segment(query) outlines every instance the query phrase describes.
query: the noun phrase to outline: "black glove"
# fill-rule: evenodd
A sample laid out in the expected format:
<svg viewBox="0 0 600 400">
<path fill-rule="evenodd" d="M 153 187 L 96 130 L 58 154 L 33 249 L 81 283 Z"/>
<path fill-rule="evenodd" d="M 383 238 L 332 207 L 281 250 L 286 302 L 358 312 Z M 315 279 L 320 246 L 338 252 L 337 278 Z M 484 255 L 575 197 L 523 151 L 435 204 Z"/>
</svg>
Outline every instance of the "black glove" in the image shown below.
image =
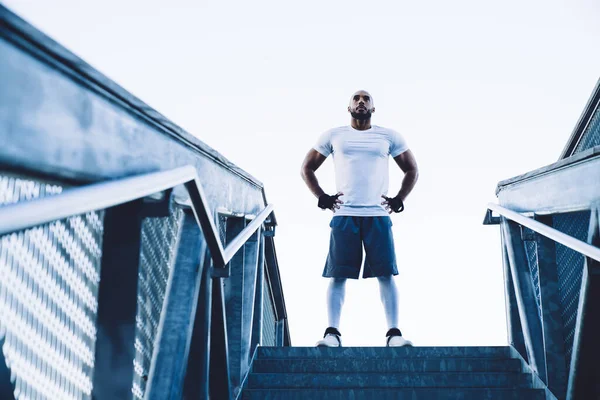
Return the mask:
<svg viewBox="0 0 600 400">
<path fill-rule="evenodd" d="M 324 210 L 327 209 L 333 209 L 336 203 L 336 201 L 341 194 L 337 193 L 339 194 L 333 195 L 322 194 L 318 199 L 318 207 Z"/>
<path fill-rule="evenodd" d="M 403 211 L 404 209 L 404 205 L 402 201 L 399 197 L 395 197 L 391 198 L 389 197 L 383 196 L 386 201 L 387 204 L 393 212 L 398 213 Z"/>
</svg>

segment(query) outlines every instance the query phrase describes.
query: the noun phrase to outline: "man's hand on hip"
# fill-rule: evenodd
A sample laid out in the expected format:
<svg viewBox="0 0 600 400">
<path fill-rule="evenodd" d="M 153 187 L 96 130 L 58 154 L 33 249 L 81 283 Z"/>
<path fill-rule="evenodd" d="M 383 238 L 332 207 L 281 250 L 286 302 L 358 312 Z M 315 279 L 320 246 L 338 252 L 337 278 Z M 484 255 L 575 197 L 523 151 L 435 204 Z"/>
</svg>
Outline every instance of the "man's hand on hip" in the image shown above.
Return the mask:
<svg viewBox="0 0 600 400">
<path fill-rule="evenodd" d="M 318 203 L 318 207 L 324 210 L 329 209 L 335 213 L 335 210 L 340 208 L 340 204 L 344 203 L 338 198 L 344 194 L 340 192 L 334 195 L 323 194 L 319 196 Z"/>
<path fill-rule="evenodd" d="M 398 213 L 403 211 L 404 209 L 404 205 L 402 201 L 403 200 L 398 197 L 393 197 L 393 198 L 383 195 L 381 196 L 384 200 L 381 204 L 385 206 L 386 212 L 387 210 L 389 214 L 392 214 L 392 212 Z"/>
</svg>

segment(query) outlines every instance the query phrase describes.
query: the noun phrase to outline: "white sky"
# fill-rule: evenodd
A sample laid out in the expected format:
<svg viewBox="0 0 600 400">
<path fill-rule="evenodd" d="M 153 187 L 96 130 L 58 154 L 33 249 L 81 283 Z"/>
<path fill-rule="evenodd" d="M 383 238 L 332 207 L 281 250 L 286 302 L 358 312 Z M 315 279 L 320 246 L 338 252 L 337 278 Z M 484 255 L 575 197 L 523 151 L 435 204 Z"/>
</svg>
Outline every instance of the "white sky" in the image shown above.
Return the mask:
<svg viewBox="0 0 600 400">
<path fill-rule="evenodd" d="M 600 4 L 597 0 L 533 1 L 513 0 L 494 2 L 477 0 L 441 1 L 250 1 L 140 1 L 8 0 L 4 4 L 191 133 L 193 133 L 264 183 L 269 201 L 275 203 L 279 222 L 276 241 L 293 344 L 313 346 L 327 325 L 325 302 L 326 279 L 320 277 L 327 252 L 330 212 L 321 212 L 299 175 L 301 160 L 323 130 L 350 123 L 346 109 L 350 94 L 361 88 L 372 92 L 377 108 L 372 123 L 401 131 L 419 162 L 421 177 L 402 214 L 392 216 L 400 273 L 397 279 L 401 297 L 400 326 L 405 336 L 419 345 L 501 345 L 506 343 L 503 283 L 498 228 L 481 226 L 487 202 L 494 201 L 496 182 L 556 161 L 600 74 Z M 376 280 L 349 281 L 341 328 L 344 345 L 383 345 L 386 328 Z M 332 161 L 327 160 L 317 174 L 326 192 L 335 192 Z M 393 164 L 389 192 L 397 193 L 402 175 Z"/>
</svg>

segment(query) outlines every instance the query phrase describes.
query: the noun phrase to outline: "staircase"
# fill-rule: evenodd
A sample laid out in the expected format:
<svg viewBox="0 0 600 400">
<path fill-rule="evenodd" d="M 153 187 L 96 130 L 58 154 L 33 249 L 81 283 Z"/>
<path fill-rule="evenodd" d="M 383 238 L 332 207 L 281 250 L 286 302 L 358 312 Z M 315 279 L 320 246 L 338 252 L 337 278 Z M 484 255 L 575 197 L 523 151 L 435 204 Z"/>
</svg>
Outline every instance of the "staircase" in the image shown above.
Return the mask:
<svg viewBox="0 0 600 400">
<path fill-rule="evenodd" d="M 546 400 L 546 389 L 512 347 L 405 347 L 401 348 L 369 347 L 327 348 L 305 347 L 259 347 L 242 393 L 242 400 L 267 399 L 340 399 L 449 400 Z"/>
</svg>

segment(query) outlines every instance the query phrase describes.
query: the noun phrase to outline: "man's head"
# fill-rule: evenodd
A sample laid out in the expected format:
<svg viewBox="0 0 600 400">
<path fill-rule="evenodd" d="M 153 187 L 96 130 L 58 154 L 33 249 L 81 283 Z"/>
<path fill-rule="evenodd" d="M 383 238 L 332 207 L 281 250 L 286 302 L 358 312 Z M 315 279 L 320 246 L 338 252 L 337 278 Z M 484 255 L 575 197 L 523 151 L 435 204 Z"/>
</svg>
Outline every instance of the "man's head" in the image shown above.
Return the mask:
<svg viewBox="0 0 600 400">
<path fill-rule="evenodd" d="M 368 92 L 363 90 L 359 90 L 353 94 L 351 98 L 349 103 L 348 110 L 352 116 L 354 118 L 360 121 L 367 120 L 371 118 L 371 114 L 375 112 L 374 103 L 372 97 Z"/>
</svg>

